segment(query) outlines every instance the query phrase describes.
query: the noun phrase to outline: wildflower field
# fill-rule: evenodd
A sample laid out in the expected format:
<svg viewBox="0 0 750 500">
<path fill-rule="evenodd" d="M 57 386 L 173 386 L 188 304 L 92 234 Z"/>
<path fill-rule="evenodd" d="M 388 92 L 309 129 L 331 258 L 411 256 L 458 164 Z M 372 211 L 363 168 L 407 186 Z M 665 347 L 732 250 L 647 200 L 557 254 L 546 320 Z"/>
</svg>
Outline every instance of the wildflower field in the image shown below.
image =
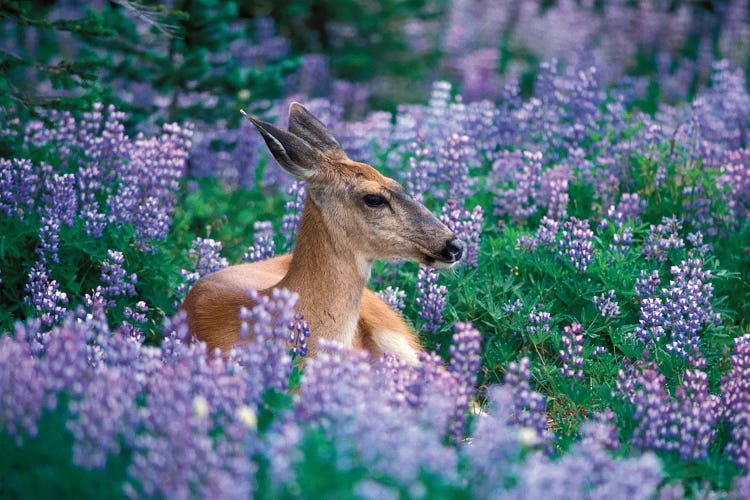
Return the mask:
<svg viewBox="0 0 750 500">
<path fill-rule="evenodd" d="M 78 2 L 0 2 L 0 473 L 0 497 L 7 498 L 608 498 L 750 498 L 750 94 L 748 90 L 750 7 L 747 1 L 717 2 L 717 11 L 651 2 L 498 2 L 429 0 L 369 2 L 204 2 L 165 3 Z M 199 278 L 233 264 L 258 261 L 293 251 L 306 188 L 278 166 L 241 108 L 285 128 L 289 104 L 298 100 L 332 130 L 348 155 L 397 180 L 454 231 L 466 246 L 462 262 L 443 272 L 413 263 L 376 262 L 369 286 L 418 331 L 425 350 L 415 367 L 391 355 L 371 360 L 366 353 L 323 341 L 316 357 L 306 357 L 307 327 L 295 310 L 296 294 L 278 290 L 241 314 L 256 340 L 223 356 L 192 340 L 180 303 Z"/>
</svg>

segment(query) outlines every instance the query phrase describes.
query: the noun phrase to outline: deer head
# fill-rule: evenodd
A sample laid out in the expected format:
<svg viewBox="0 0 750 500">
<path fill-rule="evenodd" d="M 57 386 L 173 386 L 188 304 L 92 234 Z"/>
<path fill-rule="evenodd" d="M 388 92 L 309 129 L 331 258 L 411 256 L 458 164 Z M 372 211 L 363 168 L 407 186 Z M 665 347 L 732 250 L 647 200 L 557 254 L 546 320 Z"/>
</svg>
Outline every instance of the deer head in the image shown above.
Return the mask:
<svg viewBox="0 0 750 500">
<path fill-rule="evenodd" d="M 289 114 L 289 131 L 284 130 L 251 116 L 245 115 L 257 128 L 275 159 L 291 175 L 306 182 L 307 195 L 306 208 L 310 205 L 319 213 L 314 231 L 326 233 L 330 241 L 336 242 L 337 247 L 367 262 L 393 259 L 413 261 L 439 268 L 450 267 L 460 260 L 464 246 L 447 227 L 430 211 L 406 192 L 399 183 L 382 175 L 371 166 L 349 159 L 338 142 L 323 124 L 299 103 L 292 103 Z"/>
</svg>

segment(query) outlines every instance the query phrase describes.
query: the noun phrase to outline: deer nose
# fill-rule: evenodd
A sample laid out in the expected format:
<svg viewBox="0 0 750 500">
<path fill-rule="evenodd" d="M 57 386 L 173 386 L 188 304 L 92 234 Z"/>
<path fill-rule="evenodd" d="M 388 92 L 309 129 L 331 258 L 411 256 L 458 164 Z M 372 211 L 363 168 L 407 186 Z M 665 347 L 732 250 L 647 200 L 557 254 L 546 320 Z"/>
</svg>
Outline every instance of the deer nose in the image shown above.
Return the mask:
<svg viewBox="0 0 750 500">
<path fill-rule="evenodd" d="M 460 240 L 454 238 L 447 241 L 445 246 L 443 250 L 441 251 L 441 255 L 446 261 L 450 263 L 456 262 L 461 259 L 463 254 L 464 246 Z"/>
</svg>

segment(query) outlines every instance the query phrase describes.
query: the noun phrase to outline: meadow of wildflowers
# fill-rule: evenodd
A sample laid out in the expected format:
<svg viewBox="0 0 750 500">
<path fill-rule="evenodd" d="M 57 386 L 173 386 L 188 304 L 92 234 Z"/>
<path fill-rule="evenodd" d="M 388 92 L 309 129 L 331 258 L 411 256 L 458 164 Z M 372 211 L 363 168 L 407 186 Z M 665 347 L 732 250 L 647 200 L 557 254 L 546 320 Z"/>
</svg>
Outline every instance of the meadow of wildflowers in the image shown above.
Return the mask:
<svg viewBox="0 0 750 500">
<path fill-rule="evenodd" d="M 308 327 L 295 308 L 298 296 L 282 289 L 265 298 L 249 291 L 257 306 L 241 312 L 242 334 L 256 339 L 221 356 L 192 339 L 179 303 L 199 278 L 234 263 L 255 262 L 293 250 L 306 188 L 282 173 L 250 126 L 224 122 L 128 124 L 129 116 L 111 104 L 96 104 L 84 112 L 39 109 L 33 114 L 8 99 L 0 112 L 0 496 L 223 498 L 273 497 L 316 498 L 749 498 L 750 484 L 750 96 L 744 69 L 729 59 L 712 58 L 701 44 L 698 57 L 662 62 L 653 114 L 641 111 L 638 79 L 627 73 L 628 42 L 665 57 L 661 37 L 682 41 L 689 29 L 678 23 L 661 36 L 658 29 L 689 14 L 623 9 L 619 16 L 643 21 L 639 29 L 592 47 L 585 45 L 614 22 L 616 8 L 598 16 L 580 3 L 559 1 L 546 12 L 488 8 L 486 22 L 473 32 L 462 31 L 460 1 L 446 11 L 445 64 L 457 84 L 437 80 L 419 104 L 399 104 L 391 113 L 366 107 L 367 86 L 332 79 L 325 58 L 306 55 L 283 97 L 256 105 L 258 112 L 282 125 L 290 101 L 300 100 L 333 131 L 349 155 L 393 177 L 431 209 L 466 243 L 465 258 L 449 272 L 398 262 L 377 262 L 369 286 L 418 330 L 425 349 L 415 367 L 389 355 L 379 359 L 321 341 L 317 357 L 307 359 Z M 522 70 L 486 73 L 499 55 L 487 50 L 497 36 L 492 19 L 500 26 L 516 19 L 507 39 L 547 58 L 535 65 L 530 91 L 521 89 Z M 255 20 L 259 34 L 231 52 L 248 65 L 283 59 L 291 49 L 269 21 Z M 591 16 L 587 29 L 552 51 L 533 37 L 552 16 Z M 435 27 L 414 21 L 407 32 L 414 47 Z M 740 27 L 727 23 L 719 38 L 732 41 Z M 331 35 L 346 38 L 344 25 Z"/>
</svg>

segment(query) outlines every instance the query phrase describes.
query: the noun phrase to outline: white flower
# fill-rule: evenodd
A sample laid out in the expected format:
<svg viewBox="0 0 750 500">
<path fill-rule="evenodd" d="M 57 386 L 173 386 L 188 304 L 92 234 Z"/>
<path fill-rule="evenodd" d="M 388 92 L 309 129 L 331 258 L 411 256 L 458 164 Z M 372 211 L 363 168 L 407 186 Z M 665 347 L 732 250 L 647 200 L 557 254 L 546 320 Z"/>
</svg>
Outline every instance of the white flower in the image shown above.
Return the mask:
<svg viewBox="0 0 750 500">
<path fill-rule="evenodd" d="M 535 429 L 528 427 L 521 427 L 519 431 L 518 437 L 521 444 L 526 447 L 533 447 L 540 443 L 539 437 Z"/>
<path fill-rule="evenodd" d="M 246 428 L 251 429 L 257 429 L 257 417 L 254 411 L 249 407 L 245 405 L 241 405 L 237 410 L 236 415 L 238 419 Z"/>
<path fill-rule="evenodd" d="M 208 417 L 210 408 L 208 402 L 204 397 L 199 395 L 194 398 L 192 403 L 194 414 L 198 419 L 204 419 Z"/>
</svg>

